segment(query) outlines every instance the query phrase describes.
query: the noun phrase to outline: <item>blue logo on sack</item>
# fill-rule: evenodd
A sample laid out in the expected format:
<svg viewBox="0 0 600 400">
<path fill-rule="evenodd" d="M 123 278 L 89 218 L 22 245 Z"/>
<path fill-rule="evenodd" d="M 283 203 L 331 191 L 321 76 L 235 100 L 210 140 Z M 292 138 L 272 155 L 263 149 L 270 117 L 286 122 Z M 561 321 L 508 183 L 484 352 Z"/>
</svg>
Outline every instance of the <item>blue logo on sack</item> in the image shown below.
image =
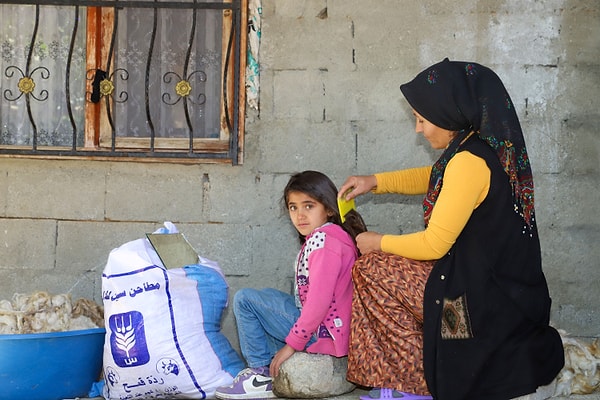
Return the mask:
<svg viewBox="0 0 600 400">
<path fill-rule="evenodd" d="M 139 311 L 132 311 L 127 313 L 117 314 L 110 316 L 109 321 L 109 327 L 111 331 L 110 342 L 112 355 L 115 362 L 119 367 L 132 367 L 146 364 L 150 358 L 146 341 L 143 316 Z"/>
</svg>

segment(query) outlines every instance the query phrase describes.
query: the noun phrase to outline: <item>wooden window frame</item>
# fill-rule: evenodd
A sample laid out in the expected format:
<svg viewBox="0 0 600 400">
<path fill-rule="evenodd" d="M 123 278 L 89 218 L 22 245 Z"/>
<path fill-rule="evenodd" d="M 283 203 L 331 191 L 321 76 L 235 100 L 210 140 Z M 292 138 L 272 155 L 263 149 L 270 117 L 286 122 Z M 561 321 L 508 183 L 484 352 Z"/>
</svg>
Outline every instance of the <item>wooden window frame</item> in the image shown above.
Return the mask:
<svg viewBox="0 0 600 400">
<path fill-rule="evenodd" d="M 86 45 L 88 50 L 87 65 L 87 70 L 93 70 L 108 58 L 109 47 L 105 44 L 110 43 L 110 36 L 114 20 L 114 13 L 113 8 L 87 7 L 87 19 L 88 23 Z M 101 142 L 101 137 L 108 134 L 110 130 L 106 113 L 106 108 L 101 106 L 101 103 L 88 103 L 86 105 L 86 121 L 85 138 L 86 146 L 105 147 Z M 237 160 L 231 160 L 240 165 L 243 161 L 243 146 L 245 114 L 245 77 L 246 61 L 245 52 L 242 52 L 239 62 L 240 73 L 238 111 L 238 132 L 229 132 L 230 135 L 237 134 L 238 152 Z M 213 153 L 225 153 L 229 151 L 230 141 L 221 139 L 194 139 L 194 151 Z M 150 138 L 118 138 L 116 144 L 117 148 L 128 148 L 149 147 Z M 188 139 L 157 139 L 156 148 L 185 148 Z M 227 100 L 228 109 L 226 110 L 223 102 L 221 106 L 221 129 L 228 129 L 224 114 L 233 115 L 235 103 L 232 98 Z M 241 32 L 247 32 L 247 0 L 242 0 Z M 227 63 L 223 62 L 222 76 L 234 77 L 234 63 Z M 226 37 L 225 33 L 231 31 L 232 17 L 224 18 L 223 33 L 222 37 Z M 235 80 L 229 79 L 227 83 L 227 95 L 234 93 Z M 247 36 L 242 33 L 240 48 L 246 50 L 247 42 Z M 222 54 L 226 54 L 228 42 L 223 39 Z M 228 71 L 223 70 L 227 64 Z"/>
<path fill-rule="evenodd" d="M 247 48 L 248 14 L 248 0 L 238 0 L 234 7 L 222 10 L 224 14 L 222 38 L 227 38 L 233 33 L 232 44 L 223 39 L 222 52 L 222 77 L 227 77 L 227 81 L 223 88 L 225 98 L 221 100 L 221 131 L 231 129 L 228 133 L 228 138 L 186 138 L 182 139 L 154 138 L 150 147 L 151 138 L 115 138 L 114 132 L 110 134 L 114 141 L 109 149 L 101 139 L 112 130 L 107 116 L 108 100 L 94 103 L 86 100 L 83 132 L 84 146 L 73 149 L 52 146 L 27 148 L 5 145 L 0 148 L 0 156 L 32 158 L 108 160 L 113 161 L 173 162 L 182 163 L 230 163 L 234 165 L 243 163 L 246 100 L 245 79 Z M 67 5 L 76 6 L 86 6 L 86 71 L 94 71 L 104 64 L 108 58 L 114 21 L 114 6 L 98 6 L 98 1 L 80 0 Z M 9 4 L 58 5 L 51 0 L 45 0 L 17 2 L 0 0 L 1 4 Z M 239 31 L 231 27 L 239 4 Z M 232 53 L 226 62 L 227 45 L 231 45 Z M 91 81 L 88 81 L 86 91 L 91 92 Z M 237 0 L 224 0 L 228 4 Z"/>
</svg>

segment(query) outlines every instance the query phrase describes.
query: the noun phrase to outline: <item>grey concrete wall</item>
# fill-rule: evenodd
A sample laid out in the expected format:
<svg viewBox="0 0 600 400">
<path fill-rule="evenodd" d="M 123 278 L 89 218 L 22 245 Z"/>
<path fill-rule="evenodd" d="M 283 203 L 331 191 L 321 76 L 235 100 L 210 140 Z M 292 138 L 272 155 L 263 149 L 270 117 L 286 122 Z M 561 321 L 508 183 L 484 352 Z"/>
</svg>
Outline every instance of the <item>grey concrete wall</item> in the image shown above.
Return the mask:
<svg viewBox="0 0 600 400">
<path fill-rule="evenodd" d="M 163 221 L 173 221 L 203 256 L 220 262 L 233 292 L 243 286 L 290 289 L 294 257 L 298 249 L 296 236 L 278 201 L 290 173 L 313 168 L 328 173 L 338 185 L 349 175 L 430 164 L 437 156 L 422 138 L 414 134 L 413 118 L 397 87 L 429 65 L 446 58 L 479 62 L 494 68 L 503 79 L 515 103 L 525 133 L 535 177 L 537 214 L 543 249 L 544 266 L 554 302 L 552 324 L 580 337 L 600 336 L 600 215 L 598 206 L 600 98 L 600 2 L 592 0 L 497 1 L 393 0 L 263 0 L 260 112 L 248 110 L 244 165 L 190 165 L 0 159 L 0 299 L 9 299 L 14 294 L 42 290 L 101 300 L 100 276 L 110 250 L 160 227 Z M 390 233 L 415 231 L 422 225 L 421 198 L 368 195 L 358 200 L 358 207 L 372 230 Z M 233 313 L 226 311 L 224 333 L 237 345 Z"/>
</svg>

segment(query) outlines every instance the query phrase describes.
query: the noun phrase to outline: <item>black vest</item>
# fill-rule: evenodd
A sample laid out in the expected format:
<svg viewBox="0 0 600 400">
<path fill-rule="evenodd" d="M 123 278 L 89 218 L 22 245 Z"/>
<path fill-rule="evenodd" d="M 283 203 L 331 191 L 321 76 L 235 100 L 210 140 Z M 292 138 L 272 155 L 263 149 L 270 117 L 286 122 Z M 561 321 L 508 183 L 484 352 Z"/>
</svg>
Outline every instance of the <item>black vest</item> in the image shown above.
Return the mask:
<svg viewBox="0 0 600 400">
<path fill-rule="evenodd" d="M 551 382 L 564 365 L 564 352 L 559 334 L 549 323 L 551 301 L 546 281 L 542 270 L 540 244 L 534 220 L 530 230 L 515 208 L 508 178 L 492 149 L 475 134 L 462 145 L 459 151 L 468 151 L 485 160 L 491 172 L 490 188 L 486 199 L 477 207 L 449 252 L 435 264 L 426 285 L 424 299 L 424 366 L 426 379 L 429 389 L 436 400 L 461 400 L 466 399 L 505 400 L 535 392 L 537 387 Z M 469 171 L 465 171 L 463 178 L 469 180 Z"/>
</svg>

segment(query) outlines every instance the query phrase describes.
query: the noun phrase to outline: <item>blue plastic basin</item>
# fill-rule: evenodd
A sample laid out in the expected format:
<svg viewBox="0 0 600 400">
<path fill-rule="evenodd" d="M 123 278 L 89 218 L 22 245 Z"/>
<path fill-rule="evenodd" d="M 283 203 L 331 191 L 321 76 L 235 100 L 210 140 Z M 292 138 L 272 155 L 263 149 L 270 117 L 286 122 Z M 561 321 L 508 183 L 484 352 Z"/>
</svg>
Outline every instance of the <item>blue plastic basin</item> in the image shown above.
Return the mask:
<svg viewBox="0 0 600 400">
<path fill-rule="evenodd" d="M 96 328 L 75 331 L 29 334 L 10 334 L 0 335 L 0 400 L 59 400 L 67 398 L 86 397 L 90 390 L 93 383 L 98 380 L 102 367 L 103 348 L 105 332 L 105 328 Z"/>
</svg>

